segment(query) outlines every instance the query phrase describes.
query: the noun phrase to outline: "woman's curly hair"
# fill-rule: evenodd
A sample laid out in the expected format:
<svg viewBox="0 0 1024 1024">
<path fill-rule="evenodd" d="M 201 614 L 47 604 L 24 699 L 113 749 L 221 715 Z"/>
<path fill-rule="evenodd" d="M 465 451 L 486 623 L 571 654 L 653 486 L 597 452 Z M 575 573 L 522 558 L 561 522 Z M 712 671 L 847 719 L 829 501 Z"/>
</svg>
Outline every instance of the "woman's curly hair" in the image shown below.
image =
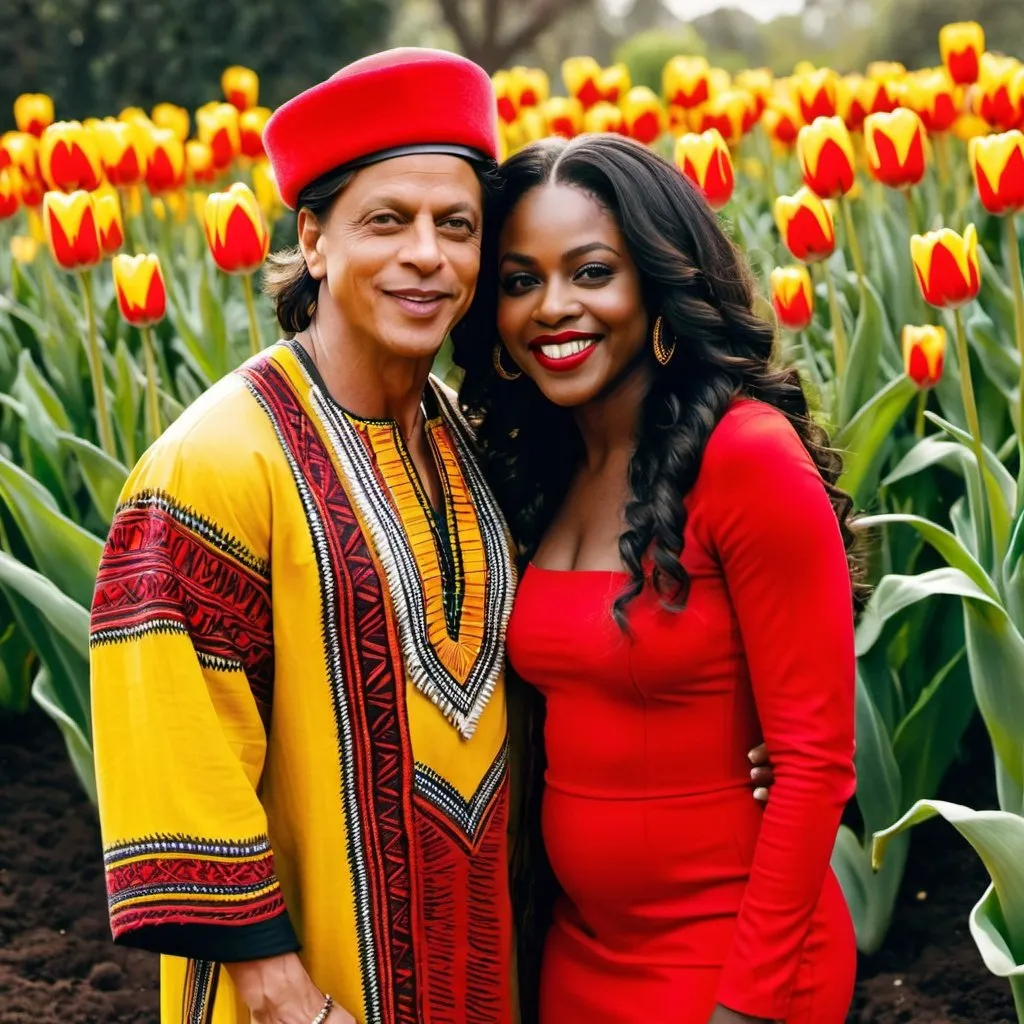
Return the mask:
<svg viewBox="0 0 1024 1024">
<path fill-rule="evenodd" d="M 774 327 L 754 311 L 756 288 L 742 255 L 724 233 L 708 203 L 682 174 L 646 147 L 610 134 L 543 140 L 514 155 L 502 166 L 503 187 L 486 211 L 480 281 L 497 281 L 498 238 L 508 214 L 529 190 L 550 183 L 580 188 L 613 214 L 640 275 L 644 302 L 651 322 L 659 315 L 676 351 L 667 366 L 657 365 L 641 409 L 637 444 L 629 466 L 630 499 L 625 510 L 626 528 L 619 540 L 620 554 L 631 579 L 612 609 L 619 624 L 627 629 L 626 606 L 645 586 L 644 559 L 652 559 L 652 586 L 667 605 L 680 609 L 686 602 L 690 582 L 680 559 L 687 513 L 684 498 L 695 484 L 708 438 L 735 398 L 753 398 L 779 409 L 793 426 L 818 469 L 840 525 L 858 601 L 863 595 L 851 524 L 852 499 L 836 485 L 843 465 L 823 429 L 813 421 L 797 370 L 774 362 Z M 483 468 L 525 557 L 531 556 L 565 497 L 584 452 L 571 410 L 553 405 L 525 375 L 512 382 L 499 378 L 495 369 L 497 287 L 479 288 L 469 313 L 453 331 L 454 361 L 466 372 L 459 398 L 477 426 Z"/>
</svg>

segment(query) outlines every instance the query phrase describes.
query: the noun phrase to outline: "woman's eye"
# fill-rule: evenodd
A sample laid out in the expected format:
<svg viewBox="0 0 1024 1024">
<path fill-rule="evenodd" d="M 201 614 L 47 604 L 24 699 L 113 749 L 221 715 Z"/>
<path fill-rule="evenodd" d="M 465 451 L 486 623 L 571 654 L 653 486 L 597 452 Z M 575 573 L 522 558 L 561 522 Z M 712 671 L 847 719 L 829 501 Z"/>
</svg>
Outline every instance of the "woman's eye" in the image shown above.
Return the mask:
<svg viewBox="0 0 1024 1024">
<path fill-rule="evenodd" d="M 525 273 L 517 273 L 506 276 L 501 282 L 501 287 L 506 293 L 511 295 L 520 293 L 530 286 L 535 280 L 532 276 Z"/>
<path fill-rule="evenodd" d="M 612 275 L 612 269 L 606 265 L 597 263 L 585 265 L 578 270 L 575 275 L 576 279 L 585 283 L 602 281 Z"/>
</svg>

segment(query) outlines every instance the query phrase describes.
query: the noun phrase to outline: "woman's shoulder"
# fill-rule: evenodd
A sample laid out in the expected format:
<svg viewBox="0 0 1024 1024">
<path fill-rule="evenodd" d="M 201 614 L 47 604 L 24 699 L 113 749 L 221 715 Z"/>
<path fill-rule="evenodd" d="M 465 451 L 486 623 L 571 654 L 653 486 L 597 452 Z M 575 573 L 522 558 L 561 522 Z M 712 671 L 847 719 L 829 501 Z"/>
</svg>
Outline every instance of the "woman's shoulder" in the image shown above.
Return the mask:
<svg viewBox="0 0 1024 1024">
<path fill-rule="evenodd" d="M 799 471 L 813 465 L 813 461 L 790 419 L 780 409 L 756 399 L 740 398 L 732 403 L 711 432 L 702 461 L 702 476 L 734 486 L 751 479 L 765 481 L 784 479 L 788 472 Z"/>
</svg>

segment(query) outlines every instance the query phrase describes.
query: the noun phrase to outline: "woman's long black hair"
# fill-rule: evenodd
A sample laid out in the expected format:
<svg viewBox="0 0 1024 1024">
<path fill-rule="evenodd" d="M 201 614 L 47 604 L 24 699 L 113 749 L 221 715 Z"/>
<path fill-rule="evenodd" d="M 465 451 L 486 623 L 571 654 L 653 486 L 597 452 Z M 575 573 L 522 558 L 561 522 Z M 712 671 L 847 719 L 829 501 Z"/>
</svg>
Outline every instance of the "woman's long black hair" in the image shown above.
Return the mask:
<svg viewBox="0 0 1024 1024">
<path fill-rule="evenodd" d="M 817 467 L 841 527 L 855 585 L 860 581 L 850 525 L 852 499 L 836 486 L 842 462 L 823 429 L 813 422 L 797 370 L 774 363 L 774 327 L 754 311 L 756 289 L 744 259 L 723 231 L 705 199 L 682 174 L 647 148 L 612 134 L 545 140 L 521 151 L 502 165 L 503 187 L 486 212 L 480 282 L 473 307 L 453 332 L 455 362 L 466 372 L 459 397 L 476 423 L 485 473 L 525 557 L 531 556 L 565 496 L 584 452 L 571 410 L 551 404 L 525 375 L 514 381 L 501 380 L 495 371 L 498 236 L 509 213 L 529 190 L 551 182 L 576 187 L 591 195 L 615 217 L 640 276 L 650 323 L 662 315 L 666 344 L 675 341 L 675 353 L 667 366 L 655 365 L 650 388 L 642 404 L 637 444 L 629 466 L 630 499 L 625 510 L 626 528 L 618 544 L 631 581 L 613 606 L 616 619 L 626 629 L 626 606 L 645 586 L 643 558 L 651 556 L 655 591 L 672 607 L 684 606 L 690 582 L 680 560 L 686 516 L 683 500 L 695 483 L 708 438 L 732 401 L 739 396 L 760 400 L 780 410 L 792 424 Z"/>
</svg>

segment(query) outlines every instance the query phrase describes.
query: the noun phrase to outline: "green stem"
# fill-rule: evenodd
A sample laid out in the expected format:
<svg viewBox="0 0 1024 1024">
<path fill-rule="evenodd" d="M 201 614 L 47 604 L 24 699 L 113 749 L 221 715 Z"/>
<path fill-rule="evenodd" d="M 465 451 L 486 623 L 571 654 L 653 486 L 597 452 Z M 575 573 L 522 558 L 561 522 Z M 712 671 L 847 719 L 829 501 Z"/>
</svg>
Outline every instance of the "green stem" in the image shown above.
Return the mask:
<svg viewBox="0 0 1024 1024">
<path fill-rule="evenodd" d="M 971 447 L 976 459 L 979 476 L 979 496 L 985 508 L 978 510 L 978 521 L 976 525 L 979 536 L 978 552 L 983 550 L 980 540 L 981 533 L 988 526 L 988 505 L 986 471 L 980 422 L 973 387 L 967 339 L 961 310 L 957 307 L 954 311 L 956 331 L 957 354 L 959 366 L 962 398 L 968 430 L 971 437 Z"/>
<path fill-rule="evenodd" d="M 855 270 L 857 275 L 862 307 L 866 304 L 866 288 L 864 268 L 859 242 L 854 223 L 850 202 L 846 195 L 842 195 L 839 200 L 843 215 L 846 230 L 847 242 L 850 248 Z"/>
<path fill-rule="evenodd" d="M 822 272 L 826 282 L 830 315 L 833 331 L 833 338 L 836 376 L 837 382 L 842 379 L 846 368 L 848 346 L 845 329 L 842 319 L 832 275 L 826 261 L 821 261 Z"/>
<path fill-rule="evenodd" d="M 950 176 L 948 136 L 944 131 L 936 136 L 935 147 L 937 158 L 937 167 L 939 183 L 939 191 L 940 207 L 945 221 L 947 195 L 949 190 Z"/>
<path fill-rule="evenodd" d="M 920 222 L 912 188 L 903 189 L 908 212 L 908 223 L 912 234 L 921 234 Z"/>
<path fill-rule="evenodd" d="M 248 315 L 251 350 L 252 354 L 256 355 L 261 351 L 262 347 L 251 279 L 251 275 L 243 275 L 243 284 Z"/>
<path fill-rule="evenodd" d="M 1020 240 L 1014 217 L 1012 213 L 1006 217 L 1007 240 L 1009 248 L 1008 266 L 1014 298 L 1016 347 L 1020 358 L 1020 371 L 1018 401 L 1017 430 L 1020 455 L 1020 468 L 1018 474 L 1018 507 L 1021 507 L 1021 499 L 1024 495 L 1024 278 L 1022 274 L 1020 254 Z"/>
<path fill-rule="evenodd" d="M 147 444 L 153 443 L 161 433 L 161 426 L 158 389 L 158 374 L 151 326 L 141 327 L 141 331 L 146 377 L 146 424 Z"/>
<path fill-rule="evenodd" d="M 797 332 L 797 340 L 806 361 L 809 373 L 820 395 L 824 390 L 824 384 L 814 351 L 811 345 L 809 336 L 807 330 Z"/>
<path fill-rule="evenodd" d="M 923 438 L 925 430 L 925 413 L 927 408 L 928 398 L 928 389 L 922 388 L 919 392 L 917 402 L 914 433 L 917 438 Z"/>
<path fill-rule="evenodd" d="M 100 445 L 104 452 L 116 460 L 117 456 L 113 429 L 107 404 L 102 357 L 99 344 L 92 284 L 92 273 L 89 268 L 79 273 L 86 313 L 88 333 L 87 355 L 90 367 L 98 434 Z"/>
</svg>

